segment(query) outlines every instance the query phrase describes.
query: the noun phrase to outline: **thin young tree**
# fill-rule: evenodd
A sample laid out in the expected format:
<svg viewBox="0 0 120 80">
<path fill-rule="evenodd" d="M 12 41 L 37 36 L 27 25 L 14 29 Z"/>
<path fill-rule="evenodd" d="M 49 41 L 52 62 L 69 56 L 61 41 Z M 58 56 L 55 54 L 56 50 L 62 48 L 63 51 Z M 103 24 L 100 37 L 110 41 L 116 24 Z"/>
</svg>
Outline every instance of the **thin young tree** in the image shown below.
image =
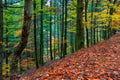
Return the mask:
<svg viewBox="0 0 120 80">
<path fill-rule="evenodd" d="M 7 25 L 6 30 L 6 50 L 5 55 L 6 61 L 6 65 L 8 65 L 8 59 L 9 47 L 9 43 L 8 45 L 9 39 L 9 34 L 7 34 L 8 32 L 8 23 L 6 19 L 6 27 Z M 8 71 L 6 71 L 6 76 L 8 76 Z M 7 67 L 6 69 L 8 69 Z"/>
<path fill-rule="evenodd" d="M 6 64 L 8 64 L 8 54 L 9 50 L 8 52 L 9 45 L 8 44 L 9 40 L 8 37 L 9 39 L 9 34 L 7 34 L 8 32 L 8 19 L 4 19 L 6 20 L 6 50 L 5 54 L 6 58 L 5 56 L 6 60 Z M 5 8 L 7 8 L 7 0 L 5 0 Z"/>
<path fill-rule="evenodd" d="M 64 30 L 65 28 L 64 33 L 64 53 L 63 57 L 65 57 L 66 54 L 67 56 L 67 19 L 68 15 L 67 11 L 68 9 L 67 8 L 68 0 L 65 0 L 65 23 Z"/>
<path fill-rule="evenodd" d="M 54 46 L 53 44 L 54 48 L 54 52 L 53 50 L 54 54 L 54 61 L 56 56 L 55 51 L 55 44 L 56 32 L 56 15 L 54 13 L 54 40 L 53 38 L 54 42 Z M 56 13 L 55 9 L 54 12 Z"/>
<path fill-rule="evenodd" d="M 61 32 L 60 34 L 61 30 L 61 12 L 60 14 L 61 10 L 61 5 L 58 5 L 57 7 L 58 9 L 56 11 L 56 15 L 60 15 L 57 17 L 57 34 L 58 44 L 58 48 L 56 54 L 60 54 L 60 46 L 61 46 L 60 43 L 61 39 L 60 41 L 60 36 Z M 62 55 L 58 55 L 60 56 Z M 60 0 L 60 2 L 61 2 L 61 1 Z M 58 22 L 58 20 L 59 20 L 59 21 Z"/>
<path fill-rule="evenodd" d="M 109 39 L 112 35 L 112 17 L 109 17 L 109 21 L 108 30 L 108 37 Z M 112 16 L 115 10 L 113 7 L 110 7 L 109 15 Z M 114 0 L 113 2 L 113 0 L 109 0 L 110 3 L 114 5 L 116 4 L 118 0 Z"/>
<path fill-rule="evenodd" d="M 91 47 L 94 43 L 94 39 L 93 41 L 94 37 L 93 35 L 95 34 L 93 34 L 94 30 L 93 21 L 94 9 L 93 10 L 94 4 L 94 0 L 92 0 L 91 3 Z"/>
<path fill-rule="evenodd" d="M 88 33 L 87 22 L 88 22 L 87 15 L 88 4 L 88 0 L 85 0 L 85 17 L 86 27 L 85 25 L 86 29 L 86 43 L 88 48 L 89 46 L 89 33 L 88 35 L 89 31 Z"/>
<path fill-rule="evenodd" d="M 40 64 L 42 67 L 43 63 L 43 51 L 44 53 L 43 48 L 44 48 L 43 43 L 43 6 L 44 0 L 41 0 L 41 5 L 40 3 L 41 8 L 40 17 Z"/>
<path fill-rule="evenodd" d="M 39 68 L 38 59 L 37 46 L 37 39 L 36 28 L 37 24 L 36 26 L 37 22 L 36 17 L 36 0 L 34 0 L 34 44 L 35 56 L 36 64 L 36 68 Z"/>
<path fill-rule="evenodd" d="M 62 22 L 61 27 L 61 54 L 60 58 L 64 57 L 63 56 L 63 54 L 64 44 L 63 46 L 64 42 L 64 25 L 65 27 L 64 20 L 64 9 L 65 5 L 64 4 L 64 0 L 61 0 L 62 5 L 60 6 L 62 6 L 62 10 L 61 21 Z"/>
<path fill-rule="evenodd" d="M 52 47 L 52 9 L 50 9 L 50 54 L 51 60 L 53 60 L 53 56 Z M 50 7 L 52 7 L 52 1 L 50 0 Z"/>
<path fill-rule="evenodd" d="M 54 42 L 54 59 L 55 61 L 56 54 L 55 50 L 56 51 L 55 45 L 56 45 L 55 41 L 57 32 L 57 24 L 56 20 L 57 22 L 56 18 L 57 20 L 57 14 L 56 16 L 57 12 L 56 14 L 57 10 L 56 8 L 54 11 L 54 23 L 53 21 L 54 27 L 54 40 L 53 38 Z M 55 7 L 57 2 L 58 1 L 54 1 Z"/>
<path fill-rule="evenodd" d="M 95 14 L 95 18 L 94 23 L 97 29 L 96 30 L 96 43 L 98 43 L 98 36 L 99 38 L 98 31 L 98 25 L 97 20 L 97 16 Z M 95 7 L 95 12 L 98 12 L 98 8 L 99 0 L 96 0 Z"/>
<path fill-rule="evenodd" d="M 3 48 L 3 9 L 2 0 L 0 0 L 0 80 L 4 79 L 3 78 L 2 75 L 2 60 Z"/>
</svg>

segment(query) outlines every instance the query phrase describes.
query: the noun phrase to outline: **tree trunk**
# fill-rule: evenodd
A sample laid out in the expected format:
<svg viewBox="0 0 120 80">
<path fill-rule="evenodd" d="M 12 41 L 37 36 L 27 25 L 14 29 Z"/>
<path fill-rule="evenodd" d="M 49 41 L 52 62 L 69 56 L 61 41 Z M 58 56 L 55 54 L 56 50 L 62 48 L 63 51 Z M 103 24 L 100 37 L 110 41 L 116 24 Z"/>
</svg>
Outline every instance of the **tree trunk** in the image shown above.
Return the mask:
<svg viewBox="0 0 120 80">
<path fill-rule="evenodd" d="M 83 16 L 83 0 L 77 0 L 77 19 L 76 32 L 76 40 L 75 38 L 76 42 L 76 46 L 75 47 L 76 51 L 79 50 L 79 49 L 84 47 L 84 32 L 83 19 L 82 20 Z"/>
<path fill-rule="evenodd" d="M 65 24 L 64 28 L 65 26 L 64 30 L 65 28 L 64 33 L 64 53 L 63 57 L 65 57 L 66 54 L 67 56 L 67 16 L 68 18 L 67 10 L 67 6 L 68 2 L 69 1 L 65 0 Z"/>
<path fill-rule="evenodd" d="M 52 40 L 52 8 L 50 11 L 50 54 L 51 60 L 53 60 L 53 56 L 52 45 L 53 47 Z M 50 7 L 52 7 L 52 1 L 50 1 Z"/>
<path fill-rule="evenodd" d="M 6 38 L 6 50 L 5 55 L 6 61 L 6 65 L 8 65 L 8 57 L 9 49 L 8 51 L 9 45 L 8 46 L 9 40 L 9 34 L 7 34 L 8 32 L 8 23 L 6 19 L 6 27 L 7 25 L 6 30 L 6 35 L 7 33 Z M 8 77 L 8 71 L 6 71 L 6 77 Z"/>
<path fill-rule="evenodd" d="M 88 22 L 87 19 L 87 14 L 88 4 L 88 0 L 85 0 L 85 16 L 86 28 L 86 43 L 88 48 L 89 46 L 89 33 L 88 35 L 89 31 L 88 33 L 87 22 Z"/>
<path fill-rule="evenodd" d="M 40 64 L 42 67 L 43 63 L 43 51 L 44 53 L 43 48 L 44 48 L 43 45 L 43 13 L 42 8 L 43 10 L 43 4 L 44 0 L 41 0 L 41 6 L 40 19 L 40 26 L 41 24 L 40 33 Z"/>
<path fill-rule="evenodd" d="M 97 27 L 96 32 L 96 43 L 98 43 L 98 36 L 99 38 L 98 31 L 98 24 L 96 20 L 96 29 Z M 99 4 L 99 0 L 96 0 L 95 8 L 96 6 L 95 11 L 98 12 L 98 8 L 97 10 Z M 96 15 L 96 17 L 97 17 L 97 16 Z"/>
<path fill-rule="evenodd" d="M 34 43 L 35 55 L 36 64 L 36 68 L 39 68 L 38 60 L 37 47 L 37 37 L 36 34 L 37 36 L 36 31 L 36 22 L 37 24 L 36 17 L 36 0 L 34 0 Z"/>
<path fill-rule="evenodd" d="M 110 21 L 109 19 L 108 31 L 108 37 L 109 39 L 112 35 L 112 25 L 111 27 L 112 23 L 112 17 L 109 17 Z M 115 10 L 114 8 L 110 8 L 110 10 L 109 15 L 112 16 Z M 117 2 L 117 0 L 111 1 L 113 0 L 109 0 L 109 2 L 114 4 L 114 6 Z"/>
<path fill-rule="evenodd" d="M 3 78 L 2 75 L 2 60 L 3 48 L 3 9 L 2 0 L 0 0 L 0 80 L 4 79 Z"/>
<path fill-rule="evenodd" d="M 91 5 L 91 47 L 93 45 L 94 39 L 93 41 L 94 38 L 93 33 L 94 29 L 93 24 L 93 15 L 94 11 L 93 13 L 94 0 L 92 0 Z"/>
<path fill-rule="evenodd" d="M 63 53 L 64 45 L 63 46 L 64 42 L 64 25 L 65 27 L 64 22 L 64 8 L 65 4 L 64 6 L 64 0 L 62 0 L 61 4 L 62 2 L 62 17 L 61 15 L 62 19 L 61 18 L 62 21 L 61 28 L 62 26 L 61 31 L 61 59 L 63 57 Z"/>
<path fill-rule="evenodd" d="M 32 3 L 31 5 L 32 1 L 33 0 L 25 0 L 24 11 L 24 21 L 22 29 L 22 34 L 21 39 L 19 43 L 15 48 L 15 49 L 12 60 L 11 67 L 11 80 L 14 80 L 14 78 L 16 74 L 18 71 L 17 66 L 18 68 L 18 60 L 22 52 L 26 46 L 27 44 L 29 33 L 30 28 L 31 24 L 31 16 L 32 18 L 31 13 L 31 7 Z"/>
</svg>

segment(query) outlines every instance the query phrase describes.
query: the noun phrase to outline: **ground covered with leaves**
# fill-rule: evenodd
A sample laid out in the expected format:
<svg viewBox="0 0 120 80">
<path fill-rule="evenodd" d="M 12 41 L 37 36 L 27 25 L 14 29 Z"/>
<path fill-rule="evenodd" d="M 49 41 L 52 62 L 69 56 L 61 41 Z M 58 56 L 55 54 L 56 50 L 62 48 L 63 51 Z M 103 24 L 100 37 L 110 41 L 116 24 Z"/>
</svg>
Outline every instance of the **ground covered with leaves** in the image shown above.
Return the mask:
<svg viewBox="0 0 120 80">
<path fill-rule="evenodd" d="M 55 61 L 50 64 L 47 64 L 43 67 L 34 72 L 34 74 L 30 76 L 29 75 L 21 78 L 23 79 L 21 80 L 120 80 L 120 34 L 117 34 L 108 40 L 105 40 L 91 47 L 86 49 L 82 49 L 77 52 L 71 54 L 66 56 L 65 58 L 58 60 Z"/>
</svg>

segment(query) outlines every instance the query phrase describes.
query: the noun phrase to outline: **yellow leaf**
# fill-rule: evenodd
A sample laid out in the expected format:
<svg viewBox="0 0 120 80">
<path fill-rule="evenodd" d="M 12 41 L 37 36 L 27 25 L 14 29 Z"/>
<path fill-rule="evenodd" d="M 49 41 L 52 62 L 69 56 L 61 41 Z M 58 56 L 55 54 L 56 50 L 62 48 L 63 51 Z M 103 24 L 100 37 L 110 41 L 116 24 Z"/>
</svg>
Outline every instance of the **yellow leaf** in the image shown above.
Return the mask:
<svg viewBox="0 0 120 80">
<path fill-rule="evenodd" d="M 21 28 L 20 30 L 18 30 L 14 33 L 16 33 L 16 36 L 20 36 L 22 32 Z"/>
</svg>

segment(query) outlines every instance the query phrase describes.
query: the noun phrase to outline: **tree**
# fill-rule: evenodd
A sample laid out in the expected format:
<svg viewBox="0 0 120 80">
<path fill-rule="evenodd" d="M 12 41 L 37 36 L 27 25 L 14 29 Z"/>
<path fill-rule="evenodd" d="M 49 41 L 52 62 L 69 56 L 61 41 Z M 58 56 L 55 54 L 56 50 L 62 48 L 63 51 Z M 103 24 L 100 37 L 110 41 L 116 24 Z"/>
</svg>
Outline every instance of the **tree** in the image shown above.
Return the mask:
<svg viewBox="0 0 120 80">
<path fill-rule="evenodd" d="M 2 80 L 2 60 L 3 48 L 3 9 L 2 0 L 0 0 L 0 80 Z"/>
<path fill-rule="evenodd" d="M 85 23 L 86 27 L 85 25 L 86 29 L 86 42 L 88 48 L 89 46 L 89 38 L 87 25 L 88 20 L 87 19 L 87 14 L 88 4 L 88 0 L 85 0 L 85 19 L 86 25 Z"/>
<path fill-rule="evenodd" d="M 36 18 L 36 0 L 34 0 L 34 42 L 35 54 L 36 64 L 36 68 L 39 68 L 38 60 L 37 47 L 37 39 L 36 41 L 37 37 L 36 34 L 37 36 L 36 31 L 36 21 L 37 23 Z"/>
<path fill-rule="evenodd" d="M 95 44 L 94 43 L 94 36 L 92 35 L 94 35 L 93 31 L 94 32 L 93 20 L 94 10 L 94 0 L 92 0 L 91 3 L 91 45 Z"/>
<path fill-rule="evenodd" d="M 62 12 L 61 16 L 61 20 L 62 24 L 61 25 L 61 54 L 60 58 L 64 57 L 63 56 L 64 43 L 64 25 L 65 27 L 64 20 L 64 9 L 65 5 L 64 4 L 64 0 L 61 0 L 62 6 L 61 4 L 62 8 L 61 12 Z"/>
<path fill-rule="evenodd" d="M 96 37 L 96 44 L 98 41 L 98 36 L 99 38 L 98 31 L 98 24 L 96 20 L 98 19 L 96 19 L 97 17 L 95 14 L 95 18 L 94 23 L 97 28 L 96 33 L 97 37 L 96 35 L 97 39 Z M 98 8 L 97 10 L 98 6 L 99 0 L 96 0 L 95 8 L 95 12 L 98 12 Z"/>
<path fill-rule="evenodd" d="M 7 34 L 9 32 L 8 25 L 8 19 L 4 19 L 6 20 L 5 26 L 6 25 L 6 45 L 5 49 L 6 47 L 5 57 L 6 65 L 8 65 L 9 59 L 8 60 L 9 48 L 9 43 L 8 45 L 9 41 L 9 34 Z M 5 0 L 4 6 L 5 4 L 5 10 L 7 7 L 7 0 Z M 6 71 L 6 77 L 8 77 L 8 71 Z M 8 67 L 7 68 L 8 70 Z"/>
<path fill-rule="evenodd" d="M 65 26 L 64 30 L 65 28 L 64 33 L 64 43 L 65 41 L 64 46 L 64 56 L 63 54 L 64 58 L 66 54 L 67 56 L 67 16 L 68 18 L 67 7 L 68 2 L 69 1 L 65 0 L 65 24 L 64 28 Z"/>
<path fill-rule="evenodd" d="M 53 56 L 52 53 L 53 55 L 52 46 L 52 9 L 50 9 L 50 54 L 51 60 L 53 60 Z M 50 1 L 50 7 L 52 7 L 52 1 Z"/>
<path fill-rule="evenodd" d="M 111 35 L 112 37 L 112 17 L 111 17 L 113 14 L 115 10 L 114 8 L 110 6 L 110 11 L 109 12 L 110 18 L 109 16 L 110 21 L 109 19 L 108 31 L 108 37 L 109 39 Z M 112 1 L 114 0 L 109 0 L 110 3 L 114 5 L 117 3 L 117 0 Z"/>
<path fill-rule="evenodd" d="M 40 64 L 42 67 L 43 63 L 43 51 L 44 53 L 43 49 L 44 51 L 43 47 L 44 49 L 43 44 L 43 4 L 44 0 L 41 0 L 41 6 L 40 19 L 40 26 L 41 24 L 40 31 Z"/>
<path fill-rule="evenodd" d="M 83 16 L 83 8 L 84 10 L 83 5 L 83 0 L 77 0 L 77 20 L 76 24 L 77 22 L 76 29 L 76 39 L 75 44 L 76 46 L 75 47 L 76 51 L 79 50 L 79 49 L 84 47 L 84 32 L 83 19 L 82 20 Z"/>
<path fill-rule="evenodd" d="M 16 64 L 18 64 L 18 60 L 22 52 L 26 46 L 28 41 L 29 32 L 31 24 L 31 16 L 32 18 L 31 11 L 31 7 L 32 3 L 31 5 L 32 1 L 33 0 L 25 0 L 24 9 L 24 21 L 22 29 L 22 33 L 20 42 L 19 43 L 15 48 L 15 49 L 12 60 L 11 65 L 11 80 L 13 80 L 14 76 L 18 71 L 17 67 L 19 66 Z"/>
</svg>

